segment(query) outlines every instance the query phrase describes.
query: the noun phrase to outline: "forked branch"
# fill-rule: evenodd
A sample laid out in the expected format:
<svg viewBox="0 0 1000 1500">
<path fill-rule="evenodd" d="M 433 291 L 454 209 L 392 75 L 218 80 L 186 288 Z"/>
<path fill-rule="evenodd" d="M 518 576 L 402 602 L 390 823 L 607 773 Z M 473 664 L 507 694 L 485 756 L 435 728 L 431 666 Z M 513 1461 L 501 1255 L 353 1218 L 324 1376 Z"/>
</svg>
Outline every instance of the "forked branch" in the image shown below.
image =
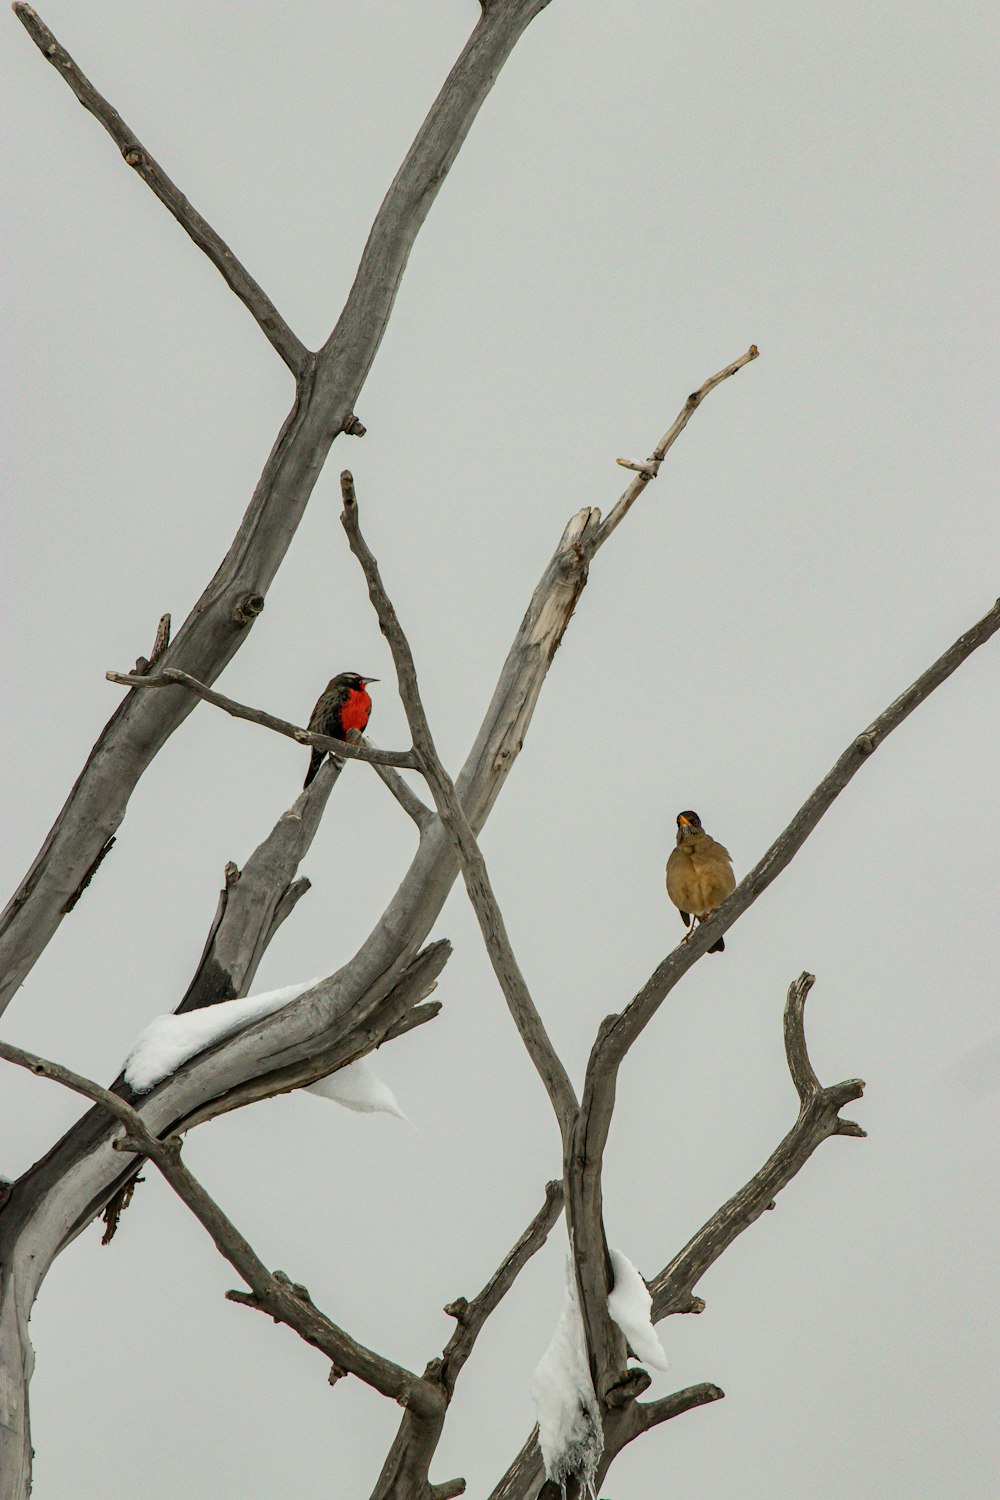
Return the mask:
<svg viewBox="0 0 1000 1500">
<path fill-rule="evenodd" d="M 360 1344 L 317 1309 L 303 1289 L 279 1273 L 271 1273 L 241 1233 L 185 1165 L 181 1156 L 181 1140 L 176 1134 L 161 1138 L 148 1129 L 140 1113 L 116 1094 L 65 1067 L 5 1043 L 0 1043 L 0 1057 L 40 1076 L 51 1079 L 99 1104 L 125 1126 L 125 1135 L 115 1143 L 118 1150 L 140 1154 L 152 1162 L 213 1239 L 216 1246 L 250 1288 L 253 1305 L 294 1330 L 304 1340 L 318 1348 L 340 1368 L 419 1414 L 432 1414 L 443 1405 L 438 1387 Z"/>
<path fill-rule="evenodd" d="M 629 485 L 607 516 L 593 532 L 589 542 L 589 553 L 592 557 L 621 522 L 650 481 L 656 478 L 668 451 L 707 395 L 719 385 L 760 355 L 757 346 L 752 344 L 746 353 L 706 380 L 701 387 L 689 395 L 678 416 L 659 442 L 647 461 L 637 462 L 619 458 L 618 465 L 635 471 L 636 477 Z"/>
<path fill-rule="evenodd" d="M 765 1212 L 823 1141 L 834 1135 L 865 1137 L 865 1131 L 857 1123 L 842 1118 L 839 1112 L 847 1103 L 862 1097 L 865 1085 L 861 1079 L 850 1079 L 824 1087 L 820 1083 L 808 1056 L 804 1023 L 805 1000 L 816 979 L 805 972 L 789 986 L 784 1012 L 784 1040 L 787 1065 L 801 1105 L 795 1125 L 753 1178 L 715 1213 L 670 1263 L 650 1283 L 654 1319 L 689 1310 L 695 1285 L 736 1238 Z"/>
<path fill-rule="evenodd" d="M 548 1092 L 564 1141 L 572 1128 L 577 1109 L 576 1096 L 565 1069 L 550 1040 L 514 954 L 478 842 L 453 784 L 437 753 L 421 699 L 415 665 L 409 644 L 380 576 L 377 562 L 361 534 L 353 477 L 344 470 L 341 481 L 344 508 L 341 518 L 352 550 L 360 562 L 380 625 L 392 653 L 401 697 L 420 764 L 432 792 L 438 815 L 452 840 L 469 896 L 477 917 L 490 960 L 526 1049 Z"/>
<path fill-rule="evenodd" d="M 333 440 L 342 432 L 358 433 L 355 405 L 383 337 L 413 244 L 470 128 L 512 49 L 547 0 L 493 0 L 483 11 L 420 128 L 376 215 L 348 298 L 330 336 L 297 381 L 294 404 L 277 437 L 232 544 L 164 655 L 164 665 L 181 667 L 202 682 L 212 683 L 242 644 L 291 541 Z M 191 710 L 190 695 L 132 693 L 106 726 L 43 845 L 0 918 L 0 1008 L 6 1006 L 65 916 L 65 904 L 123 819 L 132 790 L 155 755 Z M 29 7 L 19 6 L 19 15 L 38 40 L 44 34 Z M 57 42 L 46 40 L 42 51 L 67 72 Z M 297 359 L 299 350 L 279 330 L 287 358 Z M 9 1426 L 0 1411 L 0 1447 Z M 146 168 L 144 151 L 135 165 Z"/>
<path fill-rule="evenodd" d="M 550 1182 L 547 1186 L 543 1206 L 480 1293 L 470 1301 L 461 1296 L 443 1309 L 457 1321 L 457 1326 L 440 1359 L 431 1360 L 423 1375 L 439 1384 L 446 1403 L 450 1404 L 460 1372 L 486 1322 L 530 1258 L 542 1247 L 562 1208 L 562 1183 Z M 428 1475 L 443 1428 L 443 1417 L 435 1422 L 408 1410 L 404 1415 L 370 1500 L 428 1500 L 448 1494 L 457 1496 L 465 1491 L 465 1480 L 457 1479 L 444 1486 L 431 1485 Z"/>
<path fill-rule="evenodd" d="M 623 1011 L 604 1020 L 588 1064 L 574 1149 L 574 1160 L 585 1165 L 567 1185 L 567 1211 L 572 1223 L 578 1257 L 586 1256 L 592 1268 L 601 1262 L 595 1251 L 604 1242 L 601 1196 L 602 1163 L 614 1107 L 618 1071 L 628 1051 L 678 981 L 788 865 L 835 799 L 885 738 L 970 655 L 1000 628 L 1000 599 L 990 611 L 961 637 L 853 741 L 768 851 L 719 909 L 665 959 Z M 606 1305 L 607 1287 L 599 1276 L 590 1289 L 581 1284 L 583 1312 L 591 1345 L 610 1349 L 614 1338 Z M 841 1105 L 858 1094 L 838 1097 L 822 1089 L 809 1106 L 808 1121 L 815 1121 L 819 1101 Z M 783 1186 L 784 1155 L 781 1147 L 767 1166 Z M 795 1058 L 796 1087 L 807 1091 L 811 1085 L 800 1058 Z M 848 1121 L 836 1127 L 841 1134 L 859 1133 Z M 808 1148 L 810 1152 L 825 1135 L 821 1133 Z M 736 1213 L 742 1204 L 733 1199 Z"/>
<path fill-rule="evenodd" d="M 457 1378 L 487 1320 L 510 1289 L 528 1260 L 541 1249 L 563 1208 L 563 1183 L 555 1179 L 547 1184 L 543 1205 L 481 1292 L 470 1301 L 460 1298 L 444 1307 L 445 1312 L 457 1319 L 457 1326 L 443 1353 L 442 1364 L 442 1379 L 449 1397 L 453 1394 Z"/>
</svg>

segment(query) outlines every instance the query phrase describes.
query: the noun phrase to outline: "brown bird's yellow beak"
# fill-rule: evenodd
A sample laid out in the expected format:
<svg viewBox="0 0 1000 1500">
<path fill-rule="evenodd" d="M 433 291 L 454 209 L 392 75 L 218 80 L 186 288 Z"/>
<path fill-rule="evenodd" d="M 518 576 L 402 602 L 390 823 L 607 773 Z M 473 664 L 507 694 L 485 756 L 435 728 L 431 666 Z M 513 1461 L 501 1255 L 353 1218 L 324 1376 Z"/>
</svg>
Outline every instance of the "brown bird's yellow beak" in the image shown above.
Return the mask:
<svg viewBox="0 0 1000 1500">
<path fill-rule="evenodd" d="M 678 823 L 685 826 L 691 826 L 690 820 L 682 814 L 678 816 Z"/>
</svg>

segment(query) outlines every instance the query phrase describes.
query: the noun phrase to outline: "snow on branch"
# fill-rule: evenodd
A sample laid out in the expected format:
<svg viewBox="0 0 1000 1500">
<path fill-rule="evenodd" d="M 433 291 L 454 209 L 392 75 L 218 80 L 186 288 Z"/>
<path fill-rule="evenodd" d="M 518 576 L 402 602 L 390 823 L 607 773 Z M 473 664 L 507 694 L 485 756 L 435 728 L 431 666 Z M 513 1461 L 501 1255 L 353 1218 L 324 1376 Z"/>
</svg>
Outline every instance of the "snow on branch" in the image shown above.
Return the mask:
<svg viewBox="0 0 1000 1500">
<path fill-rule="evenodd" d="M 350 1110 L 364 1113 L 375 1112 L 388 1113 L 410 1124 L 409 1118 L 400 1107 L 392 1090 L 376 1072 L 366 1056 L 307 1086 L 304 1091 L 333 1101 Z"/>
<path fill-rule="evenodd" d="M 309 981 L 243 998 L 220 1002 L 194 1011 L 157 1016 L 141 1033 L 129 1053 L 123 1068 L 125 1082 L 138 1093 L 146 1093 L 173 1073 L 191 1058 L 240 1031 L 250 1024 L 274 1013 L 322 982 L 319 977 Z"/>
<path fill-rule="evenodd" d="M 563 1307 L 552 1340 L 535 1369 L 530 1386 L 538 1423 L 538 1442 L 547 1479 L 563 1487 L 570 1478 L 576 1478 L 581 1495 L 595 1496 L 594 1482 L 604 1447 L 602 1420 L 592 1380 L 572 1256 L 567 1256 Z"/>
<path fill-rule="evenodd" d="M 660 1341 L 651 1321 L 652 1299 L 646 1283 L 639 1271 L 621 1251 L 611 1248 L 609 1252 L 614 1276 L 614 1284 L 607 1300 L 610 1315 L 626 1338 L 634 1356 L 644 1364 L 665 1371 L 669 1366 Z"/>
</svg>

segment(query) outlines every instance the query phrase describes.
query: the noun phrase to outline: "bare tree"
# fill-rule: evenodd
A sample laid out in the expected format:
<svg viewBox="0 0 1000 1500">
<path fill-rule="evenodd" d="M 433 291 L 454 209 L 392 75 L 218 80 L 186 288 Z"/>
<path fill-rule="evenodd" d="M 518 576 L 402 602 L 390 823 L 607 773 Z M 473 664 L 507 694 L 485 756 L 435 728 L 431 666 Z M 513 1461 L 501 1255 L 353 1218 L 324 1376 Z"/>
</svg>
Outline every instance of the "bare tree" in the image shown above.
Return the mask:
<svg viewBox="0 0 1000 1500">
<path fill-rule="evenodd" d="M 445 1500 L 464 1491 L 464 1480 L 429 1477 L 456 1383 L 485 1323 L 564 1211 L 597 1419 L 594 1467 L 564 1474 L 571 1497 L 602 1481 L 616 1455 L 636 1437 L 724 1393 L 705 1383 L 644 1403 L 650 1380 L 608 1308 L 615 1281 L 602 1210 L 602 1168 L 621 1064 L 671 990 L 785 868 L 844 787 L 896 726 L 1000 627 L 1000 602 L 966 632 L 848 746 L 780 835 L 719 910 L 660 962 L 641 989 L 597 1031 L 579 1096 L 547 1032 L 512 947 L 478 839 L 528 731 L 547 672 L 577 606 L 597 554 L 659 471 L 669 450 L 709 393 L 758 357 L 755 346 L 696 388 L 646 460 L 619 460 L 634 476 L 605 518 L 589 507 L 571 517 L 526 607 L 474 745 L 454 779 L 440 760 L 421 698 L 413 652 L 362 529 L 352 475 L 342 473 L 343 525 L 394 660 L 412 746 L 384 752 L 367 740 L 332 741 L 217 693 L 210 686 L 248 636 L 334 439 L 364 433 L 353 408 L 379 346 L 413 242 L 484 98 L 514 45 L 547 0 L 484 0 L 481 17 L 391 185 L 373 226 L 346 305 L 324 346 L 309 351 L 219 236 L 183 195 L 28 5 L 13 6 L 30 37 L 247 307 L 295 379 L 295 398 L 231 548 L 175 637 L 164 615 L 148 658 L 107 677 L 130 690 L 106 727 L 0 924 L 0 1003 L 6 1004 L 77 903 L 112 845 L 138 778 L 200 699 L 250 723 L 335 754 L 239 869 L 230 865 L 196 973 L 176 1010 L 193 1010 L 247 995 L 267 946 L 309 885 L 298 873 L 347 758 L 369 762 L 420 833 L 417 852 L 384 913 L 351 960 L 284 1009 L 191 1058 L 149 1093 L 138 1094 L 120 1075 L 108 1088 L 24 1049 L 2 1042 L 0 1056 L 91 1101 L 88 1112 L 4 1193 L 0 1209 L 0 1470 L 5 1500 L 22 1500 L 31 1486 L 28 1388 L 33 1362 L 27 1318 L 53 1260 L 103 1212 L 110 1239 L 143 1161 L 153 1164 L 206 1230 L 244 1284 L 229 1297 L 288 1326 L 327 1359 L 331 1383 L 351 1375 L 403 1408 L 399 1427 L 371 1500 Z M 447 941 L 428 941 L 445 899 L 460 874 L 511 1017 L 550 1100 L 562 1143 L 562 1177 L 539 1189 L 543 1205 L 475 1297 L 449 1303 L 456 1331 L 420 1372 L 362 1345 L 322 1311 L 299 1282 L 267 1266 L 182 1160 L 181 1136 L 222 1113 L 313 1083 L 434 1018 L 441 1004 L 430 998 L 451 952 Z M 654 1320 L 702 1310 L 696 1288 L 707 1269 L 764 1212 L 827 1137 L 865 1135 L 841 1110 L 864 1092 L 858 1078 L 822 1086 L 807 1055 L 803 1008 L 814 977 L 804 973 L 789 986 L 784 1015 L 785 1054 L 800 1110 L 788 1133 L 749 1181 L 648 1282 Z M 525 1500 L 559 1493 L 532 1432 L 493 1490 L 493 1500 Z M 419 798 L 399 770 L 420 772 L 431 800 Z"/>
</svg>

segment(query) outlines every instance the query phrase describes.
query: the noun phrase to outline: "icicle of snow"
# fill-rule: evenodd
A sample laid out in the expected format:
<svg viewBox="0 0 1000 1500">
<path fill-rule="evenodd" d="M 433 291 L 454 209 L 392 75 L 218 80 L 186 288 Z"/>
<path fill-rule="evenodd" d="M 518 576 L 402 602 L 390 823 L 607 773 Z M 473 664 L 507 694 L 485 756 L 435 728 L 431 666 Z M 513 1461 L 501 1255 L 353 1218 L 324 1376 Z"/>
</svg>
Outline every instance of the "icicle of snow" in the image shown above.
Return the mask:
<svg viewBox="0 0 1000 1500">
<path fill-rule="evenodd" d="M 567 1257 L 565 1299 L 553 1337 L 533 1374 L 529 1390 L 535 1403 L 539 1432 L 539 1443 L 547 1479 L 559 1484 L 565 1494 L 566 1480 L 576 1475 L 580 1483 L 581 1493 L 595 1497 L 594 1480 L 604 1445 L 602 1424 L 590 1372 L 572 1257 Z"/>
<path fill-rule="evenodd" d="M 138 1092 L 147 1092 L 193 1056 L 256 1021 L 277 1011 L 319 983 L 319 978 L 256 995 L 222 1002 L 179 1015 L 169 1014 L 157 1017 L 140 1033 L 124 1064 L 124 1076 L 127 1084 Z"/>
<path fill-rule="evenodd" d="M 636 1358 L 644 1364 L 663 1371 L 669 1367 L 658 1336 L 651 1321 L 651 1297 L 643 1277 L 627 1257 L 619 1250 L 609 1249 L 614 1275 L 614 1286 L 608 1298 L 608 1312 L 626 1338 Z"/>
<path fill-rule="evenodd" d="M 332 1100 L 349 1109 L 364 1112 L 386 1112 L 412 1124 L 400 1107 L 391 1088 L 376 1073 L 366 1056 L 306 1087 L 305 1091 Z"/>
</svg>

